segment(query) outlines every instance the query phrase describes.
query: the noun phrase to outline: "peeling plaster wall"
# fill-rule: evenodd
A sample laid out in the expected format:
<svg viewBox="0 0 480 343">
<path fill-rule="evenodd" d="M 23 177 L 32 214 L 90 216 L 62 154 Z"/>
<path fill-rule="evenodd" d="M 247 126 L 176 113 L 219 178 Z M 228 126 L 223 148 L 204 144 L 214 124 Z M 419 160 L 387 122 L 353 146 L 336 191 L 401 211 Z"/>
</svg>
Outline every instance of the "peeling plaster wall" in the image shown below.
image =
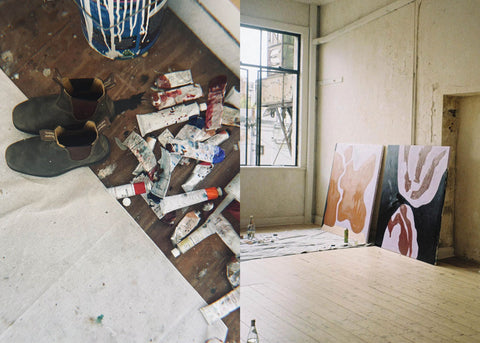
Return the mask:
<svg viewBox="0 0 480 343">
<path fill-rule="evenodd" d="M 445 142 L 442 137 L 444 110 L 444 95 L 457 96 L 480 92 L 480 5 L 480 1 L 470 0 L 419 0 L 320 46 L 318 79 L 325 80 L 343 77 L 343 82 L 319 87 L 317 161 L 317 192 L 316 221 L 321 221 L 323 213 L 335 142 L 377 143 L 386 145 L 410 143 L 440 145 Z M 320 8 L 321 35 L 328 34 L 365 15 L 395 1 L 367 0 L 338 0 Z M 452 225 L 454 214 L 445 212 L 445 219 L 441 234 L 440 247 L 451 247 L 454 241 Z M 415 70 L 415 6 L 419 6 L 418 27 L 418 61 L 416 81 L 413 76 Z M 453 191 L 454 183 L 449 183 L 446 196 Z M 413 138 L 411 128 L 413 120 L 414 124 Z M 454 205 L 452 201 L 449 206 L 451 211 Z M 475 244 L 480 246 L 480 240 Z"/>
</svg>

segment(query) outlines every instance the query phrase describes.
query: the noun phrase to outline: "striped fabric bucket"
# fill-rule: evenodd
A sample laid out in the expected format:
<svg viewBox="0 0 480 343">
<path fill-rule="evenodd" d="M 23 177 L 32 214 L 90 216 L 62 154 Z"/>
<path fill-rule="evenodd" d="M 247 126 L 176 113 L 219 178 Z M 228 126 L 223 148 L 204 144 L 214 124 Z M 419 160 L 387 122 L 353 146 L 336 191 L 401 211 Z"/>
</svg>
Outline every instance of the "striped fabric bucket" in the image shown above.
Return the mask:
<svg viewBox="0 0 480 343">
<path fill-rule="evenodd" d="M 91 47 L 101 54 L 111 59 L 130 59 L 143 54 L 153 45 L 159 36 L 161 29 L 161 24 L 166 6 L 167 0 L 74 0 L 80 9 L 82 20 L 82 29 L 85 37 Z"/>
</svg>

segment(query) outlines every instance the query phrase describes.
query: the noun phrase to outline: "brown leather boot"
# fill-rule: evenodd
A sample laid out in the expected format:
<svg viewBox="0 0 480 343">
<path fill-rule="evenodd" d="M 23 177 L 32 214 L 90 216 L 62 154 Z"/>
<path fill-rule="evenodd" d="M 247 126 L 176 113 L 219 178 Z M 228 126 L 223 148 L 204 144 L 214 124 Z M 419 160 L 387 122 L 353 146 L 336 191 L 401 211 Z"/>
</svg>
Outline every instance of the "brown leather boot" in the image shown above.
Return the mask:
<svg viewBox="0 0 480 343">
<path fill-rule="evenodd" d="M 44 129 L 55 129 L 58 125 L 67 128 L 74 127 L 78 128 L 84 125 L 86 121 L 90 120 L 97 123 L 107 117 L 111 122 L 115 115 L 113 102 L 108 96 L 106 91 L 114 85 L 113 79 L 104 82 L 98 78 L 91 78 L 75 79 L 63 78 L 59 75 L 53 79 L 61 86 L 60 94 L 34 97 L 16 106 L 13 111 L 13 123 L 16 128 L 27 133 L 38 134 L 39 130 Z"/>
<path fill-rule="evenodd" d="M 102 121 L 97 127 L 93 121 L 87 121 L 83 128 L 75 130 L 68 130 L 60 126 L 53 130 L 41 130 L 40 135 L 19 141 L 11 145 L 6 149 L 5 156 L 6 161 L 9 167 L 14 170 L 22 173 L 36 176 L 49 177 L 56 176 L 66 172 L 72 169 L 97 163 L 108 157 L 110 151 L 108 139 L 103 135 L 99 134 L 102 128 L 108 125 L 108 121 Z"/>
</svg>

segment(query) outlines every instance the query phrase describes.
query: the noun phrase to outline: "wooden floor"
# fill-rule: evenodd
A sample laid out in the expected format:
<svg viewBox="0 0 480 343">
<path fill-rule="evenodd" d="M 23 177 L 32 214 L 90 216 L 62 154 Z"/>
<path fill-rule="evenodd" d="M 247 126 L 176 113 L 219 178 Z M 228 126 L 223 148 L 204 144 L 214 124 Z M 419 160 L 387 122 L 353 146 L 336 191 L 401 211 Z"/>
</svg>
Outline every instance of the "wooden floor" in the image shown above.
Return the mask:
<svg viewBox="0 0 480 343">
<path fill-rule="evenodd" d="M 256 319 L 261 343 L 324 342 L 420 342 L 424 343 L 453 342 L 480 342 L 480 274 L 478 268 L 464 268 L 442 262 L 435 266 L 411 259 L 377 247 L 364 247 L 241 262 L 241 341 L 245 341 L 251 319 Z"/>
<path fill-rule="evenodd" d="M 115 143 L 115 137 L 123 141 L 132 130 L 138 131 L 135 114 L 154 112 L 151 102 L 151 87 L 158 73 L 190 69 L 195 82 L 200 84 L 206 95 L 209 80 L 218 75 L 227 75 L 227 92 L 233 85 L 239 90 L 239 79 L 167 8 L 162 24 L 162 31 L 157 42 L 144 56 L 122 61 L 107 59 L 90 48 L 82 32 L 80 13 L 73 0 L 58 0 L 54 1 L 36 0 L 29 1 L 28 5 L 21 5 L 15 0 L 0 0 L 0 66 L 27 97 L 58 93 L 59 87 L 51 80 L 57 68 L 63 76 L 72 78 L 97 77 L 104 79 L 113 73 L 117 85 L 107 92 L 117 104 L 130 106 L 120 106 L 124 111 L 117 116 L 110 127 L 103 133 L 109 138 L 111 149 L 110 157 L 103 163 L 95 165 L 91 168 L 98 176 L 102 169 L 116 165 L 114 172 L 100 180 L 108 187 L 129 183 L 132 178 L 131 173 L 138 163 L 132 153 L 120 149 Z M 212 235 L 190 251 L 176 259 L 172 257 L 170 237 L 176 226 L 159 220 L 140 196 L 132 197 L 132 205 L 126 209 L 182 274 L 208 303 L 212 303 L 232 290 L 225 272 L 227 263 L 231 261 L 233 254 L 217 235 Z M 240 171 L 238 149 L 239 129 L 234 127 L 224 127 L 231 132 L 229 140 L 222 144 L 227 157 L 197 187 L 224 187 Z M 183 166 L 177 166 L 173 172 L 168 195 L 182 193 L 181 184 L 187 179 L 194 167 L 193 163 Z M 239 312 L 238 310 L 223 319 L 229 330 L 227 341 L 238 342 L 239 332 Z M 238 232 L 240 223 L 225 210 L 223 213 Z M 136 103 L 126 100 L 144 92 L 143 103 Z M 175 136 L 183 124 L 178 124 L 169 128 Z M 223 199 L 218 199 L 213 203 L 217 204 Z M 182 218 L 179 213 L 176 223 Z M 0 115 L 12 116 L 8 112 Z M 155 152 L 158 158 L 158 145 Z M 202 220 L 207 218 L 204 212 Z"/>
</svg>

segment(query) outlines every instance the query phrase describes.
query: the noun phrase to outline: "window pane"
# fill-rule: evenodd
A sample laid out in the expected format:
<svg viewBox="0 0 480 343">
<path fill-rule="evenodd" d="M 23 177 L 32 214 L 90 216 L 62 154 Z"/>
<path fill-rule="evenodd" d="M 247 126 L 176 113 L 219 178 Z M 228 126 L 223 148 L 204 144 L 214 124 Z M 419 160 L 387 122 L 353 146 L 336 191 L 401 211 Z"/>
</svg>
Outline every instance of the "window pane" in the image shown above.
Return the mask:
<svg viewBox="0 0 480 343">
<path fill-rule="evenodd" d="M 252 28 L 241 27 L 240 34 L 240 47 L 241 45 L 240 54 L 240 59 L 241 63 L 260 65 L 260 30 Z"/>
<path fill-rule="evenodd" d="M 276 32 L 263 30 L 262 33 L 262 57 L 261 62 L 262 66 L 275 67 L 279 67 L 287 69 L 298 69 L 298 37 L 290 34 Z"/>
<path fill-rule="evenodd" d="M 240 146 L 241 159 L 240 163 L 243 165 L 256 165 L 256 149 L 257 125 L 256 120 L 257 104 L 256 81 L 259 68 L 242 67 L 240 71 L 240 87 L 241 99 L 240 120 L 241 129 Z"/>
<path fill-rule="evenodd" d="M 296 165 L 296 107 L 293 100 L 296 99 L 297 79 L 298 75 L 280 72 L 270 72 L 263 72 L 261 80 L 257 83 L 257 87 L 261 88 L 261 98 L 260 161 L 260 165 Z"/>
</svg>

